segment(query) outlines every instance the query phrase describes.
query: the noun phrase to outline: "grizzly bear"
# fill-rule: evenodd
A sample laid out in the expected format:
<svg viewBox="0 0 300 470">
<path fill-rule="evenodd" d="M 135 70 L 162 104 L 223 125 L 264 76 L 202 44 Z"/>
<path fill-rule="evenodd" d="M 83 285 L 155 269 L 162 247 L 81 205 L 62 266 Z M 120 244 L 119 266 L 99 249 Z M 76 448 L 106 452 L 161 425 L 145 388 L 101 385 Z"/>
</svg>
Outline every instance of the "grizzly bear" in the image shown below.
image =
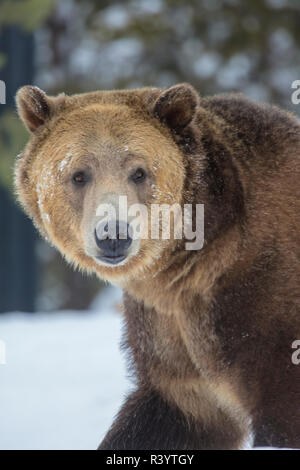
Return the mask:
<svg viewBox="0 0 300 470">
<path fill-rule="evenodd" d="M 293 343 L 300 338 L 300 266 L 299 262 L 300 156 L 300 125 L 294 116 L 274 106 L 254 102 L 239 93 L 200 98 L 193 86 L 180 84 L 165 90 L 154 88 L 118 91 L 100 91 L 70 96 L 49 97 L 37 87 L 27 86 L 18 91 L 17 100 L 18 113 L 31 134 L 30 141 L 16 163 L 16 187 L 20 202 L 42 234 L 75 266 L 121 287 L 124 292 L 125 335 L 124 340 L 136 386 L 128 397 L 99 448 L 108 450 L 137 449 L 242 449 L 249 445 L 300 448 L 300 366 L 293 362 Z M 140 204 L 149 209 L 154 204 L 204 205 L 204 240 L 201 249 L 186 249 L 186 237 L 144 237 L 133 239 L 128 226 L 117 212 L 115 237 L 106 229 L 98 229 L 100 219 L 97 210 L 100 204 L 116 205 L 121 196 L 126 198 L 128 205 Z"/>
</svg>

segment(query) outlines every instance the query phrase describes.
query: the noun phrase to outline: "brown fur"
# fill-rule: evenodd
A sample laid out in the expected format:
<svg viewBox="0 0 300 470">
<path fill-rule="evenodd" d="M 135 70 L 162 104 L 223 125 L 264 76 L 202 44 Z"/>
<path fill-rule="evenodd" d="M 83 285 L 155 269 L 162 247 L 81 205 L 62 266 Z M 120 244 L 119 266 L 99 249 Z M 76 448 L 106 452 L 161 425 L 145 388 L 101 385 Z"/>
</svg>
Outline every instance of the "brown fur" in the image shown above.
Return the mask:
<svg viewBox="0 0 300 470">
<path fill-rule="evenodd" d="M 75 265 L 123 287 L 126 323 L 125 345 L 129 350 L 138 390 L 129 397 L 100 448 L 115 449 L 242 448 L 253 431 L 255 444 L 300 448 L 300 366 L 292 365 L 292 342 L 300 337 L 299 280 L 300 125 L 293 116 L 275 107 L 251 102 L 241 95 L 227 95 L 201 99 L 192 87 L 182 84 L 165 91 L 154 89 L 89 93 L 70 97 L 50 98 L 30 86 L 19 90 L 17 101 L 20 115 L 32 133 L 31 140 L 16 165 L 16 183 L 19 199 L 42 233 Z M 201 251 L 185 251 L 183 241 L 143 240 L 139 249 L 124 265 L 112 268 L 98 265 L 83 247 L 91 246 L 95 208 L 100 201 L 108 200 L 111 194 L 126 195 L 130 203 L 205 203 L 205 244 Z M 147 183 L 138 189 L 131 186 L 125 177 L 130 167 L 145 164 L 149 175 Z M 77 191 L 70 184 L 71 172 L 87 167 L 94 177 L 88 189 Z"/>
</svg>

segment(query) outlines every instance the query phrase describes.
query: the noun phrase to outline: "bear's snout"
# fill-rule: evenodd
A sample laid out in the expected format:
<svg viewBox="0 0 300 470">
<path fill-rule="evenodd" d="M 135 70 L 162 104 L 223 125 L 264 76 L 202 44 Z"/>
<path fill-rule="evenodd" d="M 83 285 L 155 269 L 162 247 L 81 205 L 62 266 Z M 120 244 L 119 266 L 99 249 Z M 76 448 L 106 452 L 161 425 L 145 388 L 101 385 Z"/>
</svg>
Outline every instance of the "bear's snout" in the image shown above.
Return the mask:
<svg viewBox="0 0 300 470">
<path fill-rule="evenodd" d="M 127 251 L 132 243 L 132 238 L 130 235 L 130 227 L 127 222 L 119 221 L 110 221 L 104 220 L 97 225 L 94 233 L 97 246 L 100 250 L 99 255 L 95 258 L 110 264 L 118 264 L 124 260 L 127 256 Z"/>
</svg>

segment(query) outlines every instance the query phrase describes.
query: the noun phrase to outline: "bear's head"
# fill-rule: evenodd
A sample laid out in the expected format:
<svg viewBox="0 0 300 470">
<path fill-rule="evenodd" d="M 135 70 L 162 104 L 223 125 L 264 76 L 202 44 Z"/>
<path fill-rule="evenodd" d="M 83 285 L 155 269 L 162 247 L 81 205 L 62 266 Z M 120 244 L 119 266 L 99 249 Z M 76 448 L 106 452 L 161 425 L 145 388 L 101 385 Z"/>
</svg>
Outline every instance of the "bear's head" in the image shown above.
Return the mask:
<svg viewBox="0 0 300 470">
<path fill-rule="evenodd" d="M 68 261 L 89 272 L 95 272 L 101 277 L 116 283 L 122 283 L 122 279 L 138 277 L 143 269 L 151 269 L 166 250 L 174 250 L 175 237 L 163 241 L 156 237 L 149 236 L 151 211 L 136 211 L 134 220 L 128 209 L 136 206 L 148 209 L 154 204 L 181 205 L 189 198 L 186 183 L 188 170 L 184 147 L 191 145 L 191 131 L 198 106 L 198 93 L 186 83 L 164 90 L 148 88 L 128 91 L 105 91 L 69 96 L 49 97 L 37 87 L 27 86 L 20 89 L 17 95 L 18 113 L 31 134 L 30 141 L 16 163 L 16 185 L 18 196 L 23 206 L 43 235 L 62 252 Z M 142 222 L 136 231 L 141 236 L 133 236 L 132 227 L 137 215 Z"/>
</svg>

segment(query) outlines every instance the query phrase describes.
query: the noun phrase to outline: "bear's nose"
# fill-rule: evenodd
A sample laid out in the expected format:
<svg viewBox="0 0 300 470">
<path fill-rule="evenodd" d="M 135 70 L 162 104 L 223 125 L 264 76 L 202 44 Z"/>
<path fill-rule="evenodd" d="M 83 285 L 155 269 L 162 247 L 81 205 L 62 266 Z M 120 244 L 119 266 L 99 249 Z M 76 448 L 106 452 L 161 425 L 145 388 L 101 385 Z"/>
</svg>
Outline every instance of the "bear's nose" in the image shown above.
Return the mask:
<svg viewBox="0 0 300 470">
<path fill-rule="evenodd" d="M 130 227 L 127 222 L 119 221 L 115 221 L 109 224 L 106 220 L 98 224 L 95 230 L 95 240 L 98 247 L 101 251 L 100 255 L 96 258 L 111 264 L 118 264 L 126 258 L 126 251 L 130 246 L 132 242 L 132 239 L 130 235 Z"/>
</svg>

